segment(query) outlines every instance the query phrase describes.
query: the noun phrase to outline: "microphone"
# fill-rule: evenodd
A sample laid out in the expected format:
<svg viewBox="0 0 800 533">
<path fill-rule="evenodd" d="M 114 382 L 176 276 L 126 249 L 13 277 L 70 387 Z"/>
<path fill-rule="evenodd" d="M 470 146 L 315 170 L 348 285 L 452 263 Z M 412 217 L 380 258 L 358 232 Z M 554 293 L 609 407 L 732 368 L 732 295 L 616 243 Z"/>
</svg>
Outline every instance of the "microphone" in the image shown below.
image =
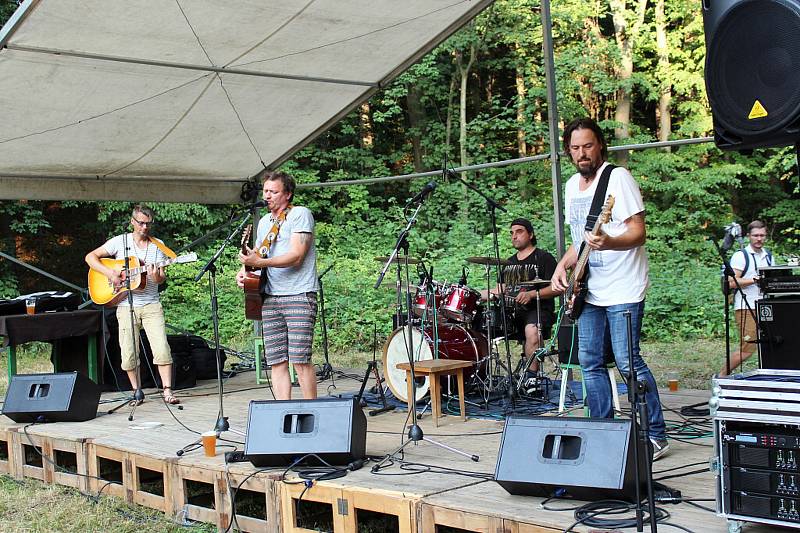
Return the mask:
<svg viewBox="0 0 800 533">
<path fill-rule="evenodd" d="M 431 181 L 423 187 L 423 189 L 418 193 L 412 199 L 407 202 L 411 203 L 424 200 L 424 198 L 428 195 L 436 188 L 437 184 L 435 181 Z"/>
<path fill-rule="evenodd" d="M 732 246 L 735 239 L 741 236 L 741 227 L 737 222 L 732 222 L 725 227 L 725 235 L 722 246 L 722 251 L 728 251 Z"/>
</svg>

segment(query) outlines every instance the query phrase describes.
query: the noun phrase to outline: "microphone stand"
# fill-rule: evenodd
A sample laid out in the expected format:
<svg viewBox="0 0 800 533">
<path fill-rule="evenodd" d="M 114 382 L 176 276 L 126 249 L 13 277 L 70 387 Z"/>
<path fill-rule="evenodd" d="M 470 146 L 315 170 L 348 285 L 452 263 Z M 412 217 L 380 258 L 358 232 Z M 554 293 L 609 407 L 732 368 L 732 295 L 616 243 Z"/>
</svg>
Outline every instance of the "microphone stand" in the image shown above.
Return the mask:
<svg viewBox="0 0 800 533">
<path fill-rule="evenodd" d="M 424 441 L 465 457 L 477 462 L 480 459 L 478 455 L 469 454 L 440 442 L 425 437 L 423 431 L 419 425 L 416 407 L 416 397 L 417 389 L 413 343 L 412 315 L 408 261 L 409 244 L 407 238 L 416 221 L 425 199 L 423 196 L 417 205 L 416 209 L 408 221 L 406 226 L 400 233 L 394 248 L 377 279 L 374 288 L 379 288 L 392 262 L 396 261 L 397 265 L 398 289 L 401 283 L 401 264 L 396 259 L 400 250 L 404 251 L 404 264 L 406 276 L 406 312 L 407 322 L 403 327 L 412 384 L 411 397 L 407 400 L 411 411 L 412 423 L 408 431 L 408 440 L 387 455 L 371 469 L 373 473 L 377 472 L 388 462 L 392 461 L 397 454 L 402 452 L 407 445 L 411 443 L 417 445 L 420 441 Z M 434 340 L 434 356 L 438 356 L 438 344 Z M 406 327 L 409 335 L 405 335 Z M 400 297 L 398 290 L 398 301 Z"/>
<path fill-rule="evenodd" d="M 639 381 L 637 372 L 634 367 L 632 345 L 633 341 L 632 328 L 632 316 L 630 310 L 622 312 L 626 320 L 628 351 L 629 377 L 628 398 L 631 405 L 631 421 L 634 449 L 633 447 L 636 508 L 636 527 L 638 532 L 643 532 L 643 509 L 641 501 L 641 490 L 640 455 L 643 451 L 642 443 L 647 442 L 645 449 L 650 450 L 648 433 L 649 425 L 649 415 L 645 397 L 648 385 L 646 381 Z M 649 509 L 649 519 L 651 532 L 657 532 L 655 506 L 652 475 L 652 461 L 646 455 L 647 494 Z"/>
<path fill-rule="evenodd" d="M 127 292 L 127 298 L 129 309 L 129 315 L 131 331 L 131 337 L 133 352 L 135 360 L 135 372 L 137 383 L 134 393 L 132 407 L 128 417 L 128 421 L 133 421 L 135 412 L 138 405 L 144 401 L 145 396 L 141 387 L 140 358 L 137 349 L 135 319 L 133 303 L 133 295 L 131 287 L 130 272 L 130 260 L 128 252 L 128 235 L 126 231 L 123 235 L 123 248 L 125 251 L 124 263 L 125 279 L 125 284 Z M 122 403 L 108 411 L 107 414 L 112 414 L 129 402 L 126 398 Z"/>
<path fill-rule="evenodd" d="M 466 186 L 485 199 L 491 223 L 493 239 L 493 248 L 496 264 L 496 280 L 498 285 L 503 291 L 503 298 L 505 296 L 503 274 L 500 264 L 498 233 L 496 218 L 496 209 L 506 213 L 508 211 L 482 191 L 467 181 L 453 171 L 448 169 L 446 174 L 457 179 Z M 513 369 L 508 338 L 508 320 L 504 298 L 500 307 L 501 319 L 502 327 L 505 340 L 504 344 L 508 377 L 508 404 L 506 410 L 506 414 L 515 412 L 516 407 L 517 393 L 515 385 L 514 387 Z"/>
<path fill-rule="evenodd" d="M 249 219 L 249 213 L 246 213 L 241 219 L 237 226 L 226 238 L 211 259 L 203 266 L 195 277 L 194 281 L 198 282 L 206 272 L 209 272 L 209 285 L 210 291 L 211 313 L 214 337 L 218 385 L 218 417 L 214 429 L 218 435 L 223 432 L 231 430 L 227 419 L 224 415 L 223 406 L 223 385 L 219 328 L 218 305 L 216 278 L 216 262 L 224 250 L 234 237 L 240 233 Z"/>
<path fill-rule="evenodd" d="M 731 357 L 730 338 L 730 313 L 728 299 L 731 290 L 728 282 L 729 278 L 733 280 L 735 285 L 734 294 L 739 291 L 747 310 L 752 316 L 754 321 L 756 321 L 755 313 L 751 307 L 735 274 L 726 255 L 727 250 L 720 246 L 716 240 L 710 239 L 718 254 L 722 259 L 724 267 L 724 282 L 722 287 L 724 296 L 723 302 L 724 308 L 725 332 L 726 371 L 729 376 L 732 370 L 730 362 Z M 744 340 L 740 338 L 740 344 Z"/>
</svg>

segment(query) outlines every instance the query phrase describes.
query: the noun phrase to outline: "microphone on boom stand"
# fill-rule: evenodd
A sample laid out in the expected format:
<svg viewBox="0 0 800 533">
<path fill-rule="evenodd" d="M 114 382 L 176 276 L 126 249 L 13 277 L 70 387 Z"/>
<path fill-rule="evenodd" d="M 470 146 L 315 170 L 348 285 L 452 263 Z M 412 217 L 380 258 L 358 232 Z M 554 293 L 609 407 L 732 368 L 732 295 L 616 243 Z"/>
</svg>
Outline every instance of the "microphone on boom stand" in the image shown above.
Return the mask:
<svg viewBox="0 0 800 533">
<path fill-rule="evenodd" d="M 413 197 L 407 202 L 409 204 L 424 200 L 426 196 L 427 196 L 437 187 L 437 183 L 435 181 L 431 181 L 425 185 L 422 190 Z"/>
</svg>

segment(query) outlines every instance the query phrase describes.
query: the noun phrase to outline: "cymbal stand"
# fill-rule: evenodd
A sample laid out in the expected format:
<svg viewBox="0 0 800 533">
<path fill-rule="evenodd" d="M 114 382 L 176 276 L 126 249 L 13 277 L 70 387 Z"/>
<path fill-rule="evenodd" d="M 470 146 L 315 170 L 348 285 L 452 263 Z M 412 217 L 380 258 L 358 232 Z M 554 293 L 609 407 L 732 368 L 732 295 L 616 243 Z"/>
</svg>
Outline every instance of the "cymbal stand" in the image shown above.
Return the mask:
<svg viewBox="0 0 800 533">
<path fill-rule="evenodd" d="M 493 248 L 496 265 L 496 276 L 498 287 L 504 287 L 503 271 L 500 267 L 500 263 L 498 233 L 496 217 L 496 209 L 506 213 L 508 211 L 479 189 L 452 170 L 447 170 L 447 173 L 461 182 L 467 187 L 475 192 L 485 199 L 491 223 L 493 239 Z M 508 339 L 508 320 L 505 305 L 500 305 L 503 334 L 506 339 L 505 346 L 505 352 L 509 386 L 508 389 L 508 398 L 507 412 L 514 412 L 516 409 L 517 391 L 513 385 L 513 367 Z"/>
<path fill-rule="evenodd" d="M 374 375 L 376 382 L 376 387 L 380 397 L 382 407 L 369 411 L 369 416 L 374 416 L 386 412 L 393 411 L 395 407 L 388 404 L 385 395 L 381 378 L 377 368 L 376 352 L 377 350 L 377 323 L 374 323 L 373 342 L 373 355 L 372 360 L 368 362 L 367 368 L 359 392 L 356 396 L 359 400 L 359 404 L 362 408 L 368 406 L 363 397 L 364 393 L 370 374 Z"/>
<path fill-rule="evenodd" d="M 416 398 L 417 390 L 413 344 L 412 313 L 409 277 L 408 257 L 409 245 L 407 238 L 411 230 L 416 223 L 418 215 L 424 203 L 424 195 L 419 201 L 415 211 L 408 220 L 405 228 L 400 233 L 396 244 L 381 272 L 373 288 L 379 288 L 383 279 L 391 264 L 398 255 L 399 249 L 403 250 L 405 258 L 404 267 L 406 278 L 406 309 L 407 323 L 404 327 L 404 339 L 407 350 L 412 384 L 411 396 L 408 403 L 410 407 L 412 423 L 407 434 L 408 439 L 393 451 L 388 454 L 379 462 L 372 467 L 371 472 L 377 472 L 385 465 L 393 460 L 397 454 L 403 452 L 406 446 L 411 443 L 417 446 L 420 441 L 424 441 L 475 461 L 479 461 L 479 456 L 470 454 L 426 437 L 418 423 L 416 404 Z M 397 261 L 398 288 L 400 283 L 401 271 L 400 261 Z M 400 298 L 400 292 L 398 291 L 398 302 Z"/>
</svg>

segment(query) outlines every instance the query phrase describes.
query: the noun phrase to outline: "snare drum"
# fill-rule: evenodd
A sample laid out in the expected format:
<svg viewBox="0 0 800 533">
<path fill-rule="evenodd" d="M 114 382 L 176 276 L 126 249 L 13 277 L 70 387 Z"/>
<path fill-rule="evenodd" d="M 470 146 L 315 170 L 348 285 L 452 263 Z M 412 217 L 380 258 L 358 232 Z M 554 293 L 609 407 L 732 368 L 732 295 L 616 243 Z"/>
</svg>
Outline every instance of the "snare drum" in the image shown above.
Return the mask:
<svg viewBox="0 0 800 533">
<path fill-rule="evenodd" d="M 471 323 L 475 316 L 480 298 L 480 293 L 468 287 L 459 285 L 451 285 L 447 291 L 444 300 L 444 304 L 442 308 L 444 315 L 452 320 L 463 323 Z"/>
<path fill-rule="evenodd" d="M 433 327 L 426 327 L 423 331 L 419 327 L 395 329 L 384 346 L 383 355 L 383 366 L 384 376 L 391 391 L 401 402 L 407 402 L 408 396 L 407 390 L 406 371 L 397 369 L 395 365 L 408 361 L 407 339 L 411 343 L 414 361 L 433 360 L 434 350 Z M 474 363 L 473 368 L 465 370 L 466 379 L 474 375 L 485 376 L 487 343 L 485 337 L 479 332 L 472 331 L 461 325 L 445 323 L 438 326 L 439 343 L 438 358 L 470 361 Z M 429 376 L 417 376 L 416 400 L 420 400 L 429 391 Z"/>
</svg>

